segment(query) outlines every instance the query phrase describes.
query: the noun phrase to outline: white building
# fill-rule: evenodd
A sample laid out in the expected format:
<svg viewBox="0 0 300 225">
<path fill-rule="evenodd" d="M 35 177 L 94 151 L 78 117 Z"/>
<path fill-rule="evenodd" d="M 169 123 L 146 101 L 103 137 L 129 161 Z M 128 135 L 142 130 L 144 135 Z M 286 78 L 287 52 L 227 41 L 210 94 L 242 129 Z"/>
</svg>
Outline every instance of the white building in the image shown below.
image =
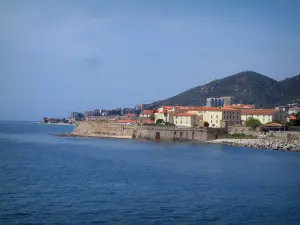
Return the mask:
<svg viewBox="0 0 300 225">
<path fill-rule="evenodd" d="M 241 111 L 241 115 L 242 123 L 245 123 L 247 120 L 248 119 L 252 117 L 253 118 L 257 119 L 263 124 L 274 122 L 276 122 L 280 117 L 280 113 L 278 110 L 272 109 L 242 109 Z"/>
<path fill-rule="evenodd" d="M 300 112 L 300 108 L 296 107 L 291 107 L 293 108 L 289 108 L 288 111 L 288 115 L 295 114 L 299 113 Z"/>
<path fill-rule="evenodd" d="M 193 114 L 185 113 L 178 113 L 174 115 L 174 124 L 177 126 L 192 127 L 197 126 L 197 115 Z"/>
<path fill-rule="evenodd" d="M 228 108 L 224 107 L 191 107 L 191 109 L 187 110 L 187 113 L 190 113 L 198 115 L 199 120 L 198 124 L 199 126 L 203 126 L 204 122 L 208 122 L 209 123 L 209 127 L 213 127 L 218 128 L 224 127 L 241 124 L 241 113 L 239 109 Z"/>
<path fill-rule="evenodd" d="M 146 118 L 150 118 L 150 116 L 154 114 L 153 111 L 154 110 L 143 110 L 143 112 L 142 110 L 139 116 L 139 117 Z"/>
</svg>

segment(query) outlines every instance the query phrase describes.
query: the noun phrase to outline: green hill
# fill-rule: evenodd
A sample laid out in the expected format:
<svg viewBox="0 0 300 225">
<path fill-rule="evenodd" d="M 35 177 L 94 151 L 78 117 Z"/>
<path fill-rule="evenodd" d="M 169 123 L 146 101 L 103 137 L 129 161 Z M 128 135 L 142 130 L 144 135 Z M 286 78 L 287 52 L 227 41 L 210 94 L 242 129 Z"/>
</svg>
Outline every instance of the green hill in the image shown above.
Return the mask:
<svg viewBox="0 0 300 225">
<path fill-rule="evenodd" d="M 277 81 L 261 74 L 251 71 L 245 71 L 217 80 L 211 82 L 188 90 L 170 98 L 152 103 L 146 106 L 146 108 L 155 108 L 160 105 L 206 105 L 206 98 L 210 97 L 233 96 L 235 97 L 238 103 L 250 104 L 254 104 L 258 107 L 262 106 L 265 108 L 272 107 L 279 105 L 293 102 L 295 100 L 300 98 L 300 75 L 280 81 Z"/>
</svg>

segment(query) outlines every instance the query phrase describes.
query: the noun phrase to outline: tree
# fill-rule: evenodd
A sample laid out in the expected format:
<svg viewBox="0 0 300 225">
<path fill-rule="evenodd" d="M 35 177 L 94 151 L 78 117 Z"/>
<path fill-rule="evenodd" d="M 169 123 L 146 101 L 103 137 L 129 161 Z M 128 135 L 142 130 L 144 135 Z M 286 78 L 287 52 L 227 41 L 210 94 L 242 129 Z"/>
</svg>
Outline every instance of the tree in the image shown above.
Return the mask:
<svg viewBox="0 0 300 225">
<path fill-rule="evenodd" d="M 291 125 L 294 126 L 300 126 L 300 112 L 296 113 L 298 114 L 292 114 L 294 115 L 296 119 L 291 120 Z"/>
<path fill-rule="evenodd" d="M 247 119 L 245 123 L 247 124 L 245 125 L 252 127 L 250 128 L 255 129 L 260 126 L 261 126 L 261 122 L 259 120 L 252 117 L 251 117 Z"/>
<path fill-rule="evenodd" d="M 164 120 L 162 119 L 158 119 L 156 122 L 157 125 L 160 125 L 164 123 Z"/>
<path fill-rule="evenodd" d="M 209 127 L 210 124 L 206 121 L 205 120 L 204 125 L 205 127 Z"/>
<path fill-rule="evenodd" d="M 150 115 L 150 120 L 153 121 L 155 120 L 155 115 L 153 114 Z"/>
</svg>

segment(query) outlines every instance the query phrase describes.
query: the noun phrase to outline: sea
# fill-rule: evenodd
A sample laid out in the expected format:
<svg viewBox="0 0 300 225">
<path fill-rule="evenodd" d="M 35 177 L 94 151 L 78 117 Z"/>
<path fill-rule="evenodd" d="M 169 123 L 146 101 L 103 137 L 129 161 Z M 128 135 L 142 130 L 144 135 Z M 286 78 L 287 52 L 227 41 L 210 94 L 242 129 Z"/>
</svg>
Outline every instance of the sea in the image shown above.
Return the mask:
<svg viewBox="0 0 300 225">
<path fill-rule="evenodd" d="M 44 125 L 31 122 L 0 122 L 0 224 L 167 224 L 285 224 L 300 224 L 300 153 L 273 151 L 233 147 L 211 144 L 180 143 L 88 138 L 60 137 L 52 135 L 72 131 L 73 126 Z"/>
</svg>

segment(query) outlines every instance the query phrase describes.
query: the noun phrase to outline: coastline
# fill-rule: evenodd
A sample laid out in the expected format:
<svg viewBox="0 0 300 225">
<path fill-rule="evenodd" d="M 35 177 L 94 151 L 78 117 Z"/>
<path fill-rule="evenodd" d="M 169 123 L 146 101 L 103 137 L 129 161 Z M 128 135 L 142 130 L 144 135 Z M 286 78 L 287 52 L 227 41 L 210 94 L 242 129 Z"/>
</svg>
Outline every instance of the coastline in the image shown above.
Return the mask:
<svg viewBox="0 0 300 225">
<path fill-rule="evenodd" d="M 53 125 L 68 126 L 75 126 L 75 124 L 63 123 L 48 123 L 34 122 L 35 124 L 48 125 Z"/>
<path fill-rule="evenodd" d="M 278 139 L 215 139 L 217 140 L 213 140 L 202 142 L 196 142 L 200 144 L 203 143 L 217 144 L 230 146 L 237 147 L 241 147 L 261 149 L 268 150 L 287 151 L 292 152 L 300 152 L 300 141 L 298 140 L 294 140 L 288 143 L 286 140 Z M 105 139 L 135 139 L 131 137 L 133 136 L 110 135 L 106 135 L 91 133 L 82 134 L 76 133 L 64 133 L 62 134 L 54 134 L 55 136 L 62 137 L 81 137 Z M 138 140 L 140 139 L 136 139 L 134 140 Z"/>
<path fill-rule="evenodd" d="M 231 146 L 241 147 L 254 148 L 268 150 L 286 151 L 295 152 L 300 152 L 300 141 L 298 140 L 293 140 L 289 142 L 283 139 L 215 139 L 217 140 L 207 141 L 209 143 L 226 145 Z"/>
</svg>

